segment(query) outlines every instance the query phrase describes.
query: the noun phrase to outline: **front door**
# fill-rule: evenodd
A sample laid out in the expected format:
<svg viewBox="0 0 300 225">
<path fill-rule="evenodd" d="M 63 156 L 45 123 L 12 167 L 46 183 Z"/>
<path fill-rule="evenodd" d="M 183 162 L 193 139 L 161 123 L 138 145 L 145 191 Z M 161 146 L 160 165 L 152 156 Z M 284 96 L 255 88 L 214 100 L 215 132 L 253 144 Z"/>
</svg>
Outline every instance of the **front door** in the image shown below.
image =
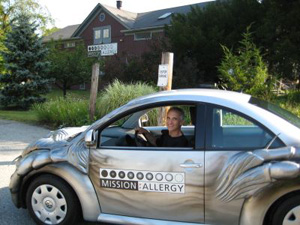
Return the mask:
<svg viewBox="0 0 300 225">
<path fill-rule="evenodd" d="M 101 207 L 102 213 L 126 216 L 144 218 L 176 221 L 204 223 L 204 151 L 193 147 L 176 148 L 154 147 L 111 146 L 110 146 L 101 146 L 90 151 L 90 176 L 95 186 Z M 116 130 L 110 133 L 110 139 L 117 138 L 122 127 L 112 127 Z M 102 133 L 100 138 L 109 138 L 103 137 Z"/>
</svg>

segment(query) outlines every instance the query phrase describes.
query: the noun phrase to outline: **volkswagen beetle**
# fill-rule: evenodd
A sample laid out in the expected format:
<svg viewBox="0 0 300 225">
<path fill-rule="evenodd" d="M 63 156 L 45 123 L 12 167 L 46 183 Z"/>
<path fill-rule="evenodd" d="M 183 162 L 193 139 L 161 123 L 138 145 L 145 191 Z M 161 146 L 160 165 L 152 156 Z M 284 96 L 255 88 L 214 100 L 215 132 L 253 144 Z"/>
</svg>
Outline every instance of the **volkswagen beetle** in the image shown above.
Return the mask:
<svg viewBox="0 0 300 225">
<path fill-rule="evenodd" d="M 14 204 L 18 207 L 27 208 L 37 224 L 75 224 L 82 215 L 84 220 L 120 224 L 179 224 L 270 225 L 300 224 L 300 119 L 292 114 L 274 105 L 245 94 L 227 91 L 202 89 L 188 89 L 161 92 L 138 98 L 115 110 L 89 126 L 74 128 L 65 128 L 52 132 L 48 136 L 29 145 L 17 160 L 15 173 L 11 176 L 10 189 Z M 134 133 L 137 127 L 143 127 L 155 136 L 159 136 L 165 128 L 162 117 L 157 116 L 169 106 L 179 106 L 185 113 L 185 125 L 181 128 L 190 145 L 186 147 L 155 147 Z"/>
</svg>

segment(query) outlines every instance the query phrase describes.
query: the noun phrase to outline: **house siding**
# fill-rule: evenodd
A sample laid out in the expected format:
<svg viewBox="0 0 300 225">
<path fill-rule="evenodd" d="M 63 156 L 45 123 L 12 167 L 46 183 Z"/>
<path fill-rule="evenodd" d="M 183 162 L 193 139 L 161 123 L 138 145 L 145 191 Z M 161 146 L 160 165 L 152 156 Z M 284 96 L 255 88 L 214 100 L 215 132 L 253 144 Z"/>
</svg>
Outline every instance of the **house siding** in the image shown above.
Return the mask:
<svg viewBox="0 0 300 225">
<path fill-rule="evenodd" d="M 90 23 L 85 29 L 80 36 L 83 39 L 86 46 L 93 45 L 93 34 L 94 28 L 106 26 L 111 26 L 111 43 L 118 43 L 118 56 L 136 55 L 140 55 L 145 52 L 150 50 L 150 45 L 151 41 L 147 40 L 143 40 L 135 41 L 134 38 L 134 34 L 127 35 L 121 31 L 127 30 L 127 28 L 120 23 L 108 13 L 102 10 L 101 9 Z M 105 19 L 102 23 L 99 19 L 100 13 L 105 13 Z M 153 38 L 157 36 L 163 35 L 163 31 L 159 33 L 154 33 Z"/>
</svg>

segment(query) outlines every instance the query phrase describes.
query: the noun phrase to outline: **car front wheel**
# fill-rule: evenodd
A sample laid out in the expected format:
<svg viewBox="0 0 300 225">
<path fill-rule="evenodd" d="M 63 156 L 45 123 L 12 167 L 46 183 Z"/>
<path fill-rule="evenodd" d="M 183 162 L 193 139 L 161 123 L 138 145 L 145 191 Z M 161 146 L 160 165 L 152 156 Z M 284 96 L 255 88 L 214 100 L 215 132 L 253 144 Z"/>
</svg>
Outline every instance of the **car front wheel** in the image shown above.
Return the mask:
<svg viewBox="0 0 300 225">
<path fill-rule="evenodd" d="M 300 223 L 300 196 L 297 195 L 286 199 L 282 202 L 281 203 L 275 211 L 272 220 L 272 225 L 299 225 Z"/>
<path fill-rule="evenodd" d="M 51 175 L 44 175 L 37 178 L 30 184 L 27 192 L 26 201 L 28 209 L 30 214 L 36 222 L 38 224 L 44 225 L 45 224 L 56 224 L 60 225 L 71 224 L 76 224 L 79 218 L 80 214 L 80 209 L 79 202 L 77 199 L 77 197 L 73 191 L 65 181 L 55 176 Z"/>
</svg>

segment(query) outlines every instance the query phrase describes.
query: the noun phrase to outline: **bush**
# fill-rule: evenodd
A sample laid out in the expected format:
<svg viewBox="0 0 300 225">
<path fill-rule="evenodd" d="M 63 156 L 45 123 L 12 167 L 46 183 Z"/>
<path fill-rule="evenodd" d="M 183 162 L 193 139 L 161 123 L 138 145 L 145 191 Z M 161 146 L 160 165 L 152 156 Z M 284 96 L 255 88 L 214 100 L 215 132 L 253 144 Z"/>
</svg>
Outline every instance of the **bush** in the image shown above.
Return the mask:
<svg viewBox="0 0 300 225">
<path fill-rule="evenodd" d="M 54 127 L 75 126 L 80 126 L 89 124 L 93 122 L 89 120 L 89 102 L 90 101 L 72 97 L 67 95 L 66 99 L 62 97 L 40 104 L 34 104 L 33 109 L 36 113 L 40 122 L 42 122 Z M 145 95 L 156 92 L 155 88 L 146 84 L 141 83 L 131 84 L 124 84 L 117 80 L 116 80 L 103 91 L 100 96 L 97 100 L 96 107 L 95 119 L 99 119 L 111 111 L 125 104 L 129 101 L 137 97 Z"/>
<path fill-rule="evenodd" d="M 61 97 L 54 100 L 49 101 L 42 104 L 35 104 L 32 109 L 36 112 L 39 121 L 47 124 L 54 127 L 75 126 L 81 126 L 90 123 L 88 115 L 89 102 L 86 100 L 84 100 L 67 96 L 66 98 Z"/>
<path fill-rule="evenodd" d="M 156 92 L 155 88 L 144 83 L 139 82 L 134 84 L 133 83 L 129 84 L 125 84 L 117 80 L 115 80 L 112 84 L 108 86 L 100 96 L 97 101 L 97 117 L 101 117 L 105 115 L 115 109 L 125 104 L 131 100 L 135 98 Z"/>
</svg>

